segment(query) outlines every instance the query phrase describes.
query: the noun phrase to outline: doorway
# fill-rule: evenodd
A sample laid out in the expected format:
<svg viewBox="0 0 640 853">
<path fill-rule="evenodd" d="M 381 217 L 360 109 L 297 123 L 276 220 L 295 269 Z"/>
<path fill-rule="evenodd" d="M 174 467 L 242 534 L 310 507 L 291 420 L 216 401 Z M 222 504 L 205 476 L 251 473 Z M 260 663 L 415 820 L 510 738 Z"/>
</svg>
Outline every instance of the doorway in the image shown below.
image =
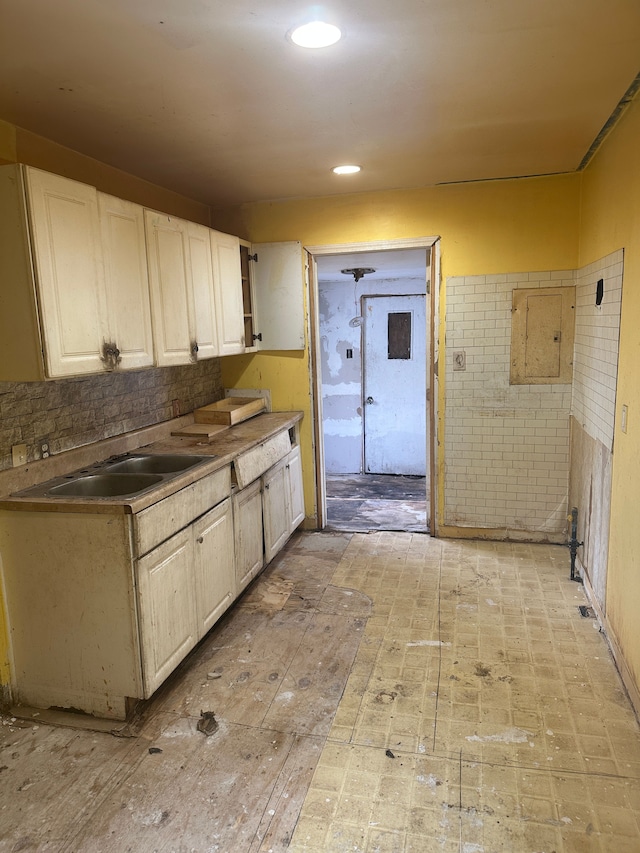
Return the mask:
<svg viewBox="0 0 640 853">
<path fill-rule="evenodd" d="M 430 532 L 433 496 L 430 489 L 432 462 L 428 427 L 434 418 L 427 390 L 431 382 L 433 358 L 432 332 L 434 313 L 430 284 L 434 267 L 433 237 L 420 240 L 350 246 L 310 247 L 311 313 L 319 527 L 358 530 L 405 530 Z M 406 368 L 419 371 L 411 377 L 403 375 Z"/>
</svg>

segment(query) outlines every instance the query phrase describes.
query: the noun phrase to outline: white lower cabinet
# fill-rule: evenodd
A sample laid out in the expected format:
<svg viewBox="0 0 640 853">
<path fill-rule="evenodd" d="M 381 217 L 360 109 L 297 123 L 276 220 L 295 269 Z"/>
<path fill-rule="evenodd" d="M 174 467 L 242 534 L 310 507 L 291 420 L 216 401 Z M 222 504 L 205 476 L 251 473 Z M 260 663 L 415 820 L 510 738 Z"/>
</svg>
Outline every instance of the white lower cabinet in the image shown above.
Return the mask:
<svg viewBox="0 0 640 853">
<path fill-rule="evenodd" d="M 193 533 L 195 557 L 194 561 L 197 627 L 198 638 L 204 636 L 233 601 L 236 594 L 233 518 L 231 500 L 227 499 L 193 524 Z"/>
<path fill-rule="evenodd" d="M 198 640 L 194 582 L 193 584 L 193 534 L 191 525 L 137 561 L 138 598 L 144 691 L 145 698 L 149 697 L 193 647 Z"/>
<path fill-rule="evenodd" d="M 69 511 L 0 511 L 0 561 L 3 571 L 14 664 L 13 697 L 16 704 L 79 709 L 102 717 L 121 719 L 127 715 L 128 699 L 148 699 L 235 599 L 236 590 L 230 470 L 227 465 L 131 516 L 116 506 L 112 512 Z"/>
<path fill-rule="evenodd" d="M 236 579 L 238 592 L 244 589 L 253 578 L 260 572 L 264 565 L 262 490 L 261 480 L 257 480 L 250 485 L 233 496 L 233 506 L 235 537 Z"/>
<path fill-rule="evenodd" d="M 232 602 L 235 596 L 235 566 L 231 499 L 227 499 L 137 561 L 138 599 L 145 698 L 149 697 L 212 626 Z"/>
<path fill-rule="evenodd" d="M 0 510 L 0 558 L 10 633 L 13 670 L 12 694 L 15 704 L 40 707 L 75 708 L 104 718 L 125 719 L 132 700 L 149 698 L 281 547 L 304 517 L 299 446 L 291 447 L 289 430 L 282 430 L 244 454 L 244 472 L 255 472 L 255 479 L 231 497 L 231 465 L 227 465 L 130 515 L 124 506 L 94 508 L 51 505 L 52 511 L 41 511 L 26 504 L 13 504 Z"/>
<path fill-rule="evenodd" d="M 234 514 L 236 546 L 236 555 L 242 555 L 238 565 L 238 579 L 243 589 L 259 571 L 263 564 L 258 558 L 258 546 L 264 541 L 264 564 L 269 563 L 278 553 L 305 517 L 301 460 L 299 446 L 295 446 L 290 452 L 264 473 L 260 479 L 255 481 L 234 496 Z M 261 504 L 257 501 L 261 493 Z"/>
</svg>

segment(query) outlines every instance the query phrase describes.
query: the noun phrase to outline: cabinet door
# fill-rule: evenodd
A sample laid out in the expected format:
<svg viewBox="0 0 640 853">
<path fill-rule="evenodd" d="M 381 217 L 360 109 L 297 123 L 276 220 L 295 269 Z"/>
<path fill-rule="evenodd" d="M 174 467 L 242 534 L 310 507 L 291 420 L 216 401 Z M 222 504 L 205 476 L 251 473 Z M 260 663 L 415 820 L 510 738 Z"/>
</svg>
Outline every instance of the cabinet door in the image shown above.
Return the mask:
<svg viewBox="0 0 640 853">
<path fill-rule="evenodd" d="M 145 220 L 155 355 L 156 363 L 160 366 L 187 364 L 194 360 L 195 355 L 192 351 L 191 322 L 193 311 L 189 249 L 185 221 L 151 211 L 145 210 Z"/>
<path fill-rule="evenodd" d="M 260 336 L 255 344 L 259 350 L 303 350 L 305 346 L 305 317 L 304 308 L 305 276 L 302 246 L 298 241 L 285 243 L 252 244 L 252 252 L 257 255 L 257 261 L 251 261 L 253 304 L 253 324 L 255 333 Z"/>
<path fill-rule="evenodd" d="M 237 237 L 211 230 L 211 247 L 214 269 L 214 284 L 216 299 L 216 310 L 218 322 L 218 335 L 220 355 L 230 355 L 244 352 L 245 345 L 244 332 L 244 315 L 242 293 L 242 283 L 239 241 Z"/>
<path fill-rule="evenodd" d="M 196 608 L 198 624 L 198 640 L 206 634 L 235 598 L 235 571 L 233 522 L 231 500 L 226 499 L 194 524 L 193 529 L 195 556 L 195 574 Z"/>
<path fill-rule="evenodd" d="M 34 256 L 37 273 L 39 302 L 45 349 L 46 374 L 50 377 L 103 372 L 102 345 L 108 335 L 101 237 L 96 188 L 30 168 L 25 170 L 31 219 Z"/>
<path fill-rule="evenodd" d="M 153 348 L 149 286 L 145 243 L 144 210 L 141 206 L 99 192 L 98 197 L 103 249 L 109 342 L 115 345 L 119 351 L 119 366 L 124 369 L 140 368 L 153 364 Z"/>
<path fill-rule="evenodd" d="M 291 534 L 305 518 L 305 514 L 301 460 L 300 448 L 297 445 L 286 458 L 286 466 L 288 485 L 289 528 Z"/>
<path fill-rule="evenodd" d="M 285 458 L 264 474 L 263 479 L 263 504 L 265 555 L 265 559 L 267 563 L 271 561 L 289 538 L 290 529 L 288 505 L 289 499 L 288 494 L 289 486 Z"/>
<path fill-rule="evenodd" d="M 139 613 L 144 691 L 144 697 L 148 698 L 167 677 L 197 642 L 197 623 L 193 576 L 193 551 L 192 530 L 189 526 L 137 561 Z"/>
<path fill-rule="evenodd" d="M 187 229 L 191 283 L 193 294 L 192 338 L 197 346 L 197 360 L 218 356 L 218 338 L 214 292 L 214 285 L 210 239 L 210 228 L 192 223 L 187 223 Z"/>
<path fill-rule="evenodd" d="M 264 564 L 263 522 L 262 509 L 262 484 L 260 478 L 253 483 L 233 496 L 233 507 L 236 563 L 237 595 L 260 572 Z"/>
</svg>

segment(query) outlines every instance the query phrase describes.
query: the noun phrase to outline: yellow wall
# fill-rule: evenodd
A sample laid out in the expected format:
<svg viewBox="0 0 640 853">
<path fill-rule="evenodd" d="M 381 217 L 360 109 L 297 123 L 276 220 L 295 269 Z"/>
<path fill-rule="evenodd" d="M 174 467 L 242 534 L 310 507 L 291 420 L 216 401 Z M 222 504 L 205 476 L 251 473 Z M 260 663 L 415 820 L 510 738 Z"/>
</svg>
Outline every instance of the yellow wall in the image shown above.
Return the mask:
<svg viewBox="0 0 640 853">
<path fill-rule="evenodd" d="M 640 688 L 640 620 L 637 615 L 640 602 L 640 526 L 637 521 L 640 504 L 640 387 L 638 366 L 640 359 L 640 100 L 636 100 L 627 110 L 583 174 L 580 240 L 580 267 L 624 247 L 624 268 L 617 396 L 612 479 L 611 521 L 607 581 L 606 605 L 608 626 L 623 654 L 636 686 Z M 623 403 L 629 406 L 627 434 L 620 430 L 620 413 Z"/>
<path fill-rule="evenodd" d="M 97 187 L 101 191 L 176 216 L 206 225 L 210 225 L 210 210 L 208 206 L 127 173 L 32 133 L 4 122 L 0 122 L 0 163 L 19 162 Z"/>
<path fill-rule="evenodd" d="M 300 240 L 306 246 L 434 236 L 441 237 L 442 276 L 576 268 L 578 256 L 579 200 L 580 175 L 574 174 L 542 178 L 500 181 L 246 205 L 229 213 L 219 226 L 256 242 Z M 222 360 L 224 387 L 271 388 L 274 408 L 292 408 L 304 411 L 301 439 L 307 517 L 315 514 L 314 469 L 308 353 L 295 356 L 280 353 L 249 355 Z M 440 380 L 440 412 L 444 412 L 444 382 Z"/>
</svg>

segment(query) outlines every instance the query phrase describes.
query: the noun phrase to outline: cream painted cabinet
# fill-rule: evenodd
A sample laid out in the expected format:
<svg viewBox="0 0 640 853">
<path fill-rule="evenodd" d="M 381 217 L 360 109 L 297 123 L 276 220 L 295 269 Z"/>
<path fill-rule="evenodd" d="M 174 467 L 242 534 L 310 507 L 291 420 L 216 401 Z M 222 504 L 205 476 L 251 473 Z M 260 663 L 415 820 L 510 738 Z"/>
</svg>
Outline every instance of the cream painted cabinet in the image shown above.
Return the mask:
<svg viewBox="0 0 640 853">
<path fill-rule="evenodd" d="M 136 369 L 152 365 L 154 360 L 150 302 L 144 227 L 144 210 L 140 205 L 98 192 L 98 200 L 103 250 L 108 331 L 108 348 L 112 348 L 114 361 L 122 368 Z"/>
<path fill-rule="evenodd" d="M 147 209 L 145 213 L 146 232 L 156 363 L 161 366 L 185 364 L 217 355 L 218 349 L 209 230 L 205 227 Z"/>
<path fill-rule="evenodd" d="M 43 707 L 77 708 L 103 717 L 121 719 L 127 714 L 128 700 L 148 698 L 230 605 L 236 594 L 230 470 L 227 465 L 132 515 L 117 506 L 101 511 L 72 511 L 44 511 L 0 510 L 0 554 L 14 667 L 12 687 L 15 703 Z"/>
<path fill-rule="evenodd" d="M 195 594 L 193 579 L 193 535 L 191 527 L 177 534 L 142 558 L 137 563 L 138 598 L 144 690 L 144 697 L 150 696 L 194 646 L 198 639 Z"/>
<path fill-rule="evenodd" d="M 33 380 L 96 373 L 121 367 L 139 367 L 152 363 L 149 297 L 141 208 L 100 194 L 90 186 L 23 165 L 0 167 L 0 264 L 4 283 L 0 304 L 0 379 Z"/>
<path fill-rule="evenodd" d="M 235 598 L 235 572 L 231 502 L 228 498 L 203 516 L 137 561 L 137 570 L 143 676 L 145 697 L 150 696 L 201 638 L 206 634 Z"/>
<path fill-rule="evenodd" d="M 193 296 L 193 315 L 192 319 L 193 337 L 197 346 L 197 359 L 208 359 L 222 354 L 219 347 L 212 257 L 210 239 L 210 229 L 204 226 L 188 222 L 187 231 L 189 250 L 189 263 Z"/>
<path fill-rule="evenodd" d="M 236 586 L 234 545 L 233 517 L 231 500 L 227 499 L 193 524 L 193 530 L 195 557 L 194 564 L 195 576 L 196 610 L 199 637 L 204 636 L 233 601 L 237 593 Z"/>
<path fill-rule="evenodd" d="M 245 336 L 242 297 L 242 284 L 239 246 L 240 242 L 237 237 L 212 230 L 210 234 L 218 329 L 219 355 L 229 355 L 245 352 Z"/>
<path fill-rule="evenodd" d="M 296 445 L 286 459 L 286 477 L 288 485 L 289 521 L 290 534 L 294 531 L 305 518 L 305 512 L 303 486 L 303 480 L 300 447 Z"/>
<path fill-rule="evenodd" d="M 289 537 L 290 529 L 288 505 L 289 501 L 288 493 L 289 489 L 286 472 L 286 463 L 284 458 L 263 475 L 263 514 L 264 524 L 265 558 L 267 563 L 271 561 L 281 549 Z"/>
<path fill-rule="evenodd" d="M 258 479 L 244 489 L 234 494 L 233 499 L 237 591 L 241 592 L 262 569 L 264 564 L 263 523 L 262 500 L 262 481 Z"/>
<path fill-rule="evenodd" d="M 264 563 L 270 563 L 305 517 L 301 461 L 299 445 L 295 445 L 291 450 L 282 455 L 278 462 L 263 473 L 261 479 L 257 480 L 234 496 L 234 519 L 236 526 L 236 548 L 242 559 L 238 564 L 238 580 L 243 587 L 261 570 L 257 560 L 258 528 L 259 523 L 264 543 Z M 261 513 L 257 501 L 257 495 L 262 492 Z"/>
<path fill-rule="evenodd" d="M 296 445 L 289 454 L 263 476 L 263 503 L 265 552 L 267 563 L 275 556 L 304 518 L 303 486 L 300 450 Z"/>
<path fill-rule="evenodd" d="M 305 311 L 304 304 L 306 284 L 305 259 L 301 243 L 295 242 L 252 244 L 240 240 L 240 247 L 243 302 L 243 316 L 247 349 L 264 350 L 303 350 L 305 346 Z"/>
</svg>

